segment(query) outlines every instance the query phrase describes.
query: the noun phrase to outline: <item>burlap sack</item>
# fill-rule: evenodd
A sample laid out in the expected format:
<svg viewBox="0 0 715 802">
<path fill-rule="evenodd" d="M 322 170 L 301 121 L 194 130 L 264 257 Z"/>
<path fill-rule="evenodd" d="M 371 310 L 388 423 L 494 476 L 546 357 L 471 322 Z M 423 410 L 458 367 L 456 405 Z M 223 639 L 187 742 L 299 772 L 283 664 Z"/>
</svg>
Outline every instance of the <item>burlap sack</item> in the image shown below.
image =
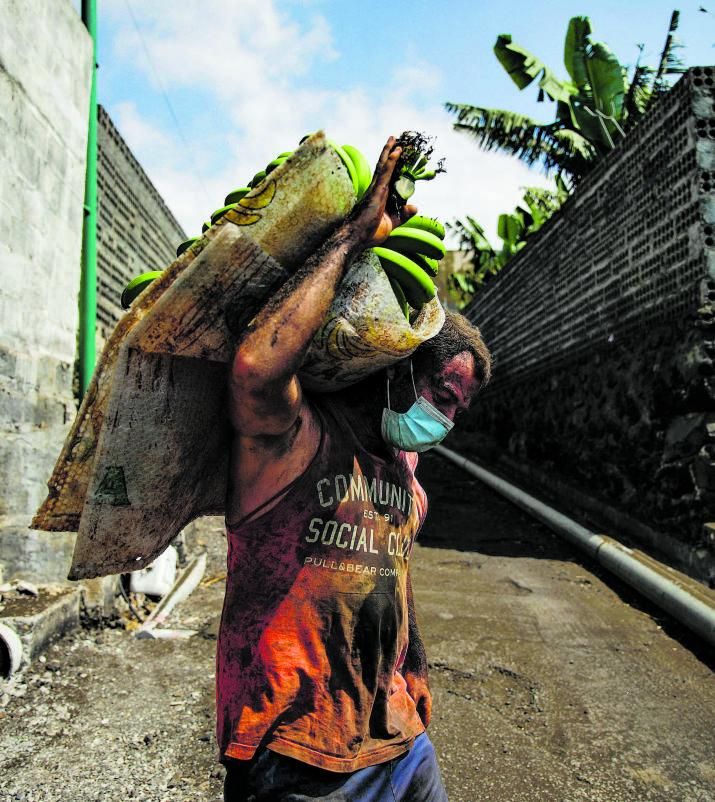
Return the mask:
<svg viewBox="0 0 715 802">
<path fill-rule="evenodd" d="M 355 260 L 344 280 L 325 320 L 315 336 L 300 374 L 302 384 L 309 390 L 328 392 L 342 389 L 408 356 L 423 342 L 436 335 L 441 329 L 445 319 L 445 313 L 437 297 L 423 307 L 417 319 L 411 324 L 406 318 L 396 299 L 388 278 L 374 253 L 369 249 Z"/>
<path fill-rule="evenodd" d="M 356 197 L 347 172 L 321 132 L 305 142 L 292 158 L 207 232 L 199 248 L 187 251 L 141 294 L 117 325 L 104 350 L 48 483 L 48 495 L 33 519 L 32 527 L 48 531 L 78 531 L 69 578 L 78 579 L 136 570 L 147 566 L 192 519 L 204 515 L 224 513 L 231 437 L 225 407 L 226 375 L 233 355 L 233 337 L 350 211 Z M 411 353 L 420 342 L 437 333 L 445 316 L 437 300 L 429 304 L 411 327 L 404 318 L 387 279 L 373 254 L 358 259 L 346 278 L 310 353 L 304 380 L 314 388 L 337 389 Z"/>
</svg>

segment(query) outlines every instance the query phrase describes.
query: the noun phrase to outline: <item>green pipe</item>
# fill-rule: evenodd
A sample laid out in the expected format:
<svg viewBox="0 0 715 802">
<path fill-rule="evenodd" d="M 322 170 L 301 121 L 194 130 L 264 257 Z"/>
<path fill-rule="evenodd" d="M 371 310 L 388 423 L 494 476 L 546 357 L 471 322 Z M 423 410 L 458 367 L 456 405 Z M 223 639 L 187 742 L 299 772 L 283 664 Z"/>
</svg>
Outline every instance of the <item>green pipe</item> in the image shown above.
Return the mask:
<svg viewBox="0 0 715 802">
<path fill-rule="evenodd" d="M 89 32 L 93 42 L 92 73 L 87 150 L 82 251 L 79 305 L 79 371 L 80 401 L 84 396 L 94 371 L 96 355 L 95 348 L 96 323 L 96 240 L 97 204 L 97 110 L 96 87 L 97 52 L 97 23 L 96 0 L 82 0 L 82 20 Z"/>
</svg>

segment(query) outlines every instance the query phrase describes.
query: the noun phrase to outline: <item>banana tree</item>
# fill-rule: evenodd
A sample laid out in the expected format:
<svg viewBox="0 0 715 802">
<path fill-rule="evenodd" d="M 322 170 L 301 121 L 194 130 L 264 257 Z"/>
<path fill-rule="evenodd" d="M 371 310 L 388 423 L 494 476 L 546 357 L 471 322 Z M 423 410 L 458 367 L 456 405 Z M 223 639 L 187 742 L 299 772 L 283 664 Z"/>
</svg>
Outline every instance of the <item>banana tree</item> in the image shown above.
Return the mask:
<svg viewBox="0 0 715 802">
<path fill-rule="evenodd" d="M 669 89 L 665 76 L 685 72 L 686 68 L 674 52 L 681 46 L 674 35 L 679 21 L 679 11 L 673 11 L 666 41 L 657 69 L 640 64 L 643 44 L 630 83 L 625 68 L 605 43 L 592 41 L 590 18 L 579 16 L 571 18 L 565 39 L 564 62 L 569 78 L 561 79 L 532 53 L 512 41 L 510 34 L 499 35 L 494 46 L 495 55 L 519 89 L 524 89 L 536 79 L 539 87 L 538 102 L 547 98 L 556 103 L 555 120 L 550 123 L 537 122 L 529 116 L 503 110 L 448 102 L 444 107 L 458 118 L 454 128 L 475 138 L 484 150 L 500 150 L 516 156 L 530 165 L 542 159 L 545 173 L 554 170 L 568 181 L 571 189 L 618 143 L 658 97 Z"/>
<path fill-rule="evenodd" d="M 517 206 L 514 212 L 501 214 L 498 219 L 497 233 L 503 244 L 498 251 L 492 246 L 485 234 L 484 228 L 471 216 L 448 225 L 459 237 L 460 249 L 470 256 L 467 266 L 452 273 L 448 282 L 450 293 L 460 308 L 466 305 L 480 286 L 489 281 L 512 257 L 526 246 L 528 237 L 540 228 L 561 205 L 570 193 L 561 177 L 556 177 L 556 191 L 538 187 L 524 187 L 523 205 Z"/>
</svg>

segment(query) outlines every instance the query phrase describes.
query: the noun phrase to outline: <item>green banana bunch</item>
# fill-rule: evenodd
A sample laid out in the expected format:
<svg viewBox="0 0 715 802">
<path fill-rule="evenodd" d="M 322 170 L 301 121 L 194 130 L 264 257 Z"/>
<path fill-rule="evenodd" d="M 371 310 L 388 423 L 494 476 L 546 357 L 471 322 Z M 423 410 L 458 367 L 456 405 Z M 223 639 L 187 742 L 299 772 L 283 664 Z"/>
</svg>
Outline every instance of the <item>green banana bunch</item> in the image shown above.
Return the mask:
<svg viewBox="0 0 715 802">
<path fill-rule="evenodd" d="M 202 237 L 194 237 L 181 243 L 178 247 L 176 253 L 177 258 L 195 243 L 200 241 Z"/>
<path fill-rule="evenodd" d="M 359 189 L 359 181 L 357 169 L 351 157 L 347 153 L 342 146 L 332 140 L 328 140 L 329 145 L 332 147 L 340 158 L 349 174 L 353 187 L 357 196 Z"/>
<path fill-rule="evenodd" d="M 445 233 L 444 227 L 437 219 L 416 215 L 393 230 L 381 247 L 373 248 L 390 280 L 399 305 L 405 312 L 404 299 L 412 309 L 418 310 L 435 296 L 436 288 L 432 279 L 438 273 L 438 261 L 444 257 L 445 251 L 443 240 Z M 409 308 L 405 315 L 409 320 Z M 399 291 L 394 288 L 398 285 Z"/>
<path fill-rule="evenodd" d="M 369 164 L 363 154 L 356 148 L 350 145 L 341 146 L 331 140 L 329 143 L 334 149 L 345 165 L 357 196 L 358 200 L 364 195 L 372 180 L 372 171 Z M 240 187 L 228 193 L 225 198 L 224 205 L 212 213 L 209 221 L 205 221 L 202 226 L 202 235 L 214 224 L 231 208 L 235 208 L 237 203 L 247 194 L 261 183 L 269 174 L 293 155 L 293 151 L 284 151 L 269 163 L 264 170 L 257 172 L 246 186 Z M 176 250 L 177 258 L 185 251 L 202 238 L 194 237 L 181 243 Z M 309 136 L 307 135 L 301 139 L 301 143 Z"/>
<path fill-rule="evenodd" d="M 249 183 L 249 187 L 253 189 L 259 185 L 263 180 L 267 174 L 266 170 L 262 170 L 257 172 L 254 176 Z"/>
<path fill-rule="evenodd" d="M 328 141 L 342 161 L 349 175 L 358 200 L 362 198 L 372 181 L 372 170 L 365 156 L 356 148 L 350 145 L 339 146 L 335 141 Z M 269 174 L 293 155 L 293 151 L 284 151 L 269 163 L 264 170 L 257 172 L 248 184 L 233 190 L 226 195 L 223 206 L 213 212 L 208 220 L 202 224 L 202 235 L 225 214 L 238 206 L 240 200 L 262 182 Z M 122 307 L 127 309 L 134 299 L 161 271 L 150 271 L 134 278 L 127 285 L 121 296 Z M 203 238 L 198 236 L 188 239 L 180 244 L 176 251 L 177 258 Z M 301 139 L 301 143 L 309 136 L 307 135 Z M 405 307 L 407 302 L 403 300 Z"/>
<path fill-rule="evenodd" d="M 388 238 L 388 246 L 404 254 L 409 255 L 417 253 L 439 260 L 445 256 L 445 247 L 442 240 L 437 236 L 426 230 L 417 228 L 404 228 L 400 226 L 392 231 Z"/>
<path fill-rule="evenodd" d="M 433 180 L 440 170 L 426 170 L 427 158 L 423 156 L 416 162 L 409 167 L 403 167 L 401 173 L 394 186 L 395 190 L 405 202 L 414 194 L 415 188 L 415 183 L 420 180 Z"/>
<path fill-rule="evenodd" d="M 398 303 L 406 319 L 409 320 L 410 308 L 407 299 L 400 283 L 388 274 L 389 281 Z"/>
<path fill-rule="evenodd" d="M 211 214 L 211 225 L 214 225 L 226 212 L 230 210 L 238 207 L 238 202 L 232 203 L 219 208 Z"/>
<path fill-rule="evenodd" d="M 445 227 L 437 218 L 430 218 L 420 215 L 414 215 L 399 227 L 401 229 L 412 228 L 424 230 L 438 237 L 443 240 L 445 236 Z"/>
<path fill-rule="evenodd" d="M 369 187 L 372 181 L 373 174 L 372 169 L 365 156 L 354 146 L 343 144 L 342 149 L 352 162 L 357 177 L 357 181 L 353 183 L 356 193 L 358 202 L 362 198 Z"/>
<path fill-rule="evenodd" d="M 428 169 L 429 160 L 433 152 L 432 139 L 421 133 L 412 131 L 406 131 L 398 137 L 396 143 L 402 150 L 397 166 L 397 175 L 392 188 L 392 195 L 393 201 L 398 207 L 402 205 L 411 197 L 415 190 L 415 183 L 420 180 L 433 180 L 438 173 L 445 172 L 444 159 L 439 160 L 435 169 Z"/>
<path fill-rule="evenodd" d="M 230 210 L 238 207 L 239 201 L 253 189 L 259 185 L 267 175 L 271 173 L 275 168 L 284 162 L 292 155 L 293 151 L 287 151 L 282 153 L 268 164 L 265 169 L 256 173 L 247 186 L 240 187 L 228 193 L 224 200 L 225 205 L 214 211 L 211 215 L 210 222 L 204 222 L 202 229 L 202 233 L 204 233 L 221 218 L 224 214 Z M 185 250 L 193 244 L 198 238 L 193 238 L 181 244 L 177 250 L 177 257 Z"/>
<path fill-rule="evenodd" d="M 236 203 L 239 201 L 247 194 L 251 191 L 251 187 L 246 186 L 235 189 L 226 195 L 224 202 L 226 205 Z"/>
<path fill-rule="evenodd" d="M 405 298 L 412 308 L 419 309 L 436 295 L 435 286 L 428 274 L 412 260 L 403 254 L 385 247 L 377 246 L 372 249 L 380 260 L 381 265 L 390 279 L 394 280 L 401 288 Z M 397 296 L 400 303 L 401 297 Z"/>
<path fill-rule="evenodd" d="M 124 310 L 129 309 L 130 305 L 141 293 L 147 287 L 157 278 L 162 274 L 163 270 L 156 270 L 143 273 L 133 278 L 126 286 L 121 295 L 121 305 Z"/>
<path fill-rule="evenodd" d="M 370 185 L 372 180 L 372 170 L 369 163 L 361 151 L 351 145 L 340 145 L 332 140 L 328 140 L 328 144 L 332 147 L 340 158 L 346 168 L 350 177 L 358 200 L 362 198 Z M 311 135 L 307 134 L 300 139 L 300 145 Z"/>
<path fill-rule="evenodd" d="M 433 280 L 437 274 L 439 260 L 445 256 L 444 242 L 445 228 L 437 219 L 416 215 L 392 231 L 385 243 L 373 249 L 386 273 L 398 304 L 406 319 L 410 319 L 411 309 L 418 311 L 437 294 Z M 441 160 L 436 170 L 427 170 L 431 148 L 427 147 L 423 135 L 407 132 L 401 137 L 403 150 L 399 175 L 393 189 L 404 201 L 413 194 L 416 180 L 432 180 L 443 169 Z M 373 172 L 365 156 L 355 146 L 328 141 L 343 163 L 349 175 L 358 200 L 362 198 L 372 182 Z M 238 206 L 241 199 L 255 188 L 273 171 L 293 155 L 293 151 L 284 151 L 252 178 L 248 185 L 233 190 L 226 195 L 223 206 L 212 213 L 210 219 L 202 224 L 202 235 L 225 214 Z M 127 310 L 133 301 L 163 271 L 149 271 L 134 278 L 126 286 L 121 297 L 122 307 Z M 177 249 L 177 258 L 201 239 L 200 235 L 182 242 Z"/>
</svg>

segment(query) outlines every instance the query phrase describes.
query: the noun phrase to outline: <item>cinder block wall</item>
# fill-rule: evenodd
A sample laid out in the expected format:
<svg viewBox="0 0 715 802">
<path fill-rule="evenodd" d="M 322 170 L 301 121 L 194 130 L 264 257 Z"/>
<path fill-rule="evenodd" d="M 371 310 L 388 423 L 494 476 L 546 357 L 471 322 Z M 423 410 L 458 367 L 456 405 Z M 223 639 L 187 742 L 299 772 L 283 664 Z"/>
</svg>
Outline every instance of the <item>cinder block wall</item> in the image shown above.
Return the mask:
<svg viewBox="0 0 715 802">
<path fill-rule="evenodd" d="M 715 518 L 715 146 L 715 68 L 692 68 L 613 152 L 582 183 L 575 194 L 506 268 L 477 294 L 465 314 L 480 326 L 495 358 L 494 382 L 478 397 L 463 450 L 614 535 L 632 539 L 703 580 L 715 576 L 713 529 L 704 526 Z"/>
<path fill-rule="evenodd" d="M 97 324 L 99 340 L 104 343 L 123 313 L 120 303 L 121 293 L 129 280 L 144 272 L 166 268 L 176 257 L 176 248 L 187 236 L 130 150 L 104 108 L 100 106 L 98 116 L 98 205 Z"/>
<path fill-rule="evenodd" d="M 0 272 L 0 538 L 0 563 L 5 564 L 5 579 L 17 574 L 41 580 L 57 579 L 57 565 L 66 566 L 75 536 L 62 533 L 42 533 L 27 529 L 32 516 L 47 491 L 46 483 L 76 410 L 71 385 L 76 342 L 85 167 L 92 52 L 91 39 L 69 0 L 29 0 L 23 3 L 11 2 L 0 23 Z"/>
</svg>

